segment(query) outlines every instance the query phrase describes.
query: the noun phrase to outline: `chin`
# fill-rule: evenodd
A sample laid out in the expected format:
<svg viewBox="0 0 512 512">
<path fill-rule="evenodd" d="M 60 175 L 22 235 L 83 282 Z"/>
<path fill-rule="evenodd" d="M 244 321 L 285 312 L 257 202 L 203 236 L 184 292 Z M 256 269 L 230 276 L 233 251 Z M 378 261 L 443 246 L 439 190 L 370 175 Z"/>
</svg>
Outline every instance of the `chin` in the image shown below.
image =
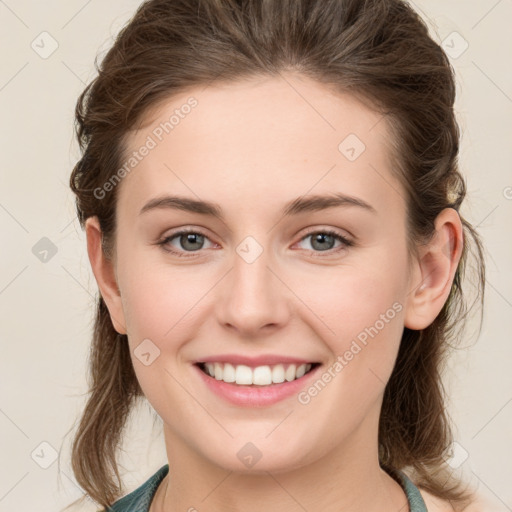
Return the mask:
<svg viewBox="0 0 512 512">
<path fill-rule="evenodd" d="M 295 451 L 290 443 L 284 451 L 282 443 L 272 443 L 263 439 L 260 444 L 256 439 L 254 442 L 248 441 L 239 442 L 233 441 L 227 446 L 223 442 L 224 450 L 220 453 L 212 452 L 204 453 L 204 457 L 208 459 L 214 464 L 227 471 L 231 471 L 237 473 L 251 475 L 265 475 L 269 472 L 274 473 L 285 473 L 300 468 L 308 463 L 305 459 L 304 448 Z"/>
</svg>

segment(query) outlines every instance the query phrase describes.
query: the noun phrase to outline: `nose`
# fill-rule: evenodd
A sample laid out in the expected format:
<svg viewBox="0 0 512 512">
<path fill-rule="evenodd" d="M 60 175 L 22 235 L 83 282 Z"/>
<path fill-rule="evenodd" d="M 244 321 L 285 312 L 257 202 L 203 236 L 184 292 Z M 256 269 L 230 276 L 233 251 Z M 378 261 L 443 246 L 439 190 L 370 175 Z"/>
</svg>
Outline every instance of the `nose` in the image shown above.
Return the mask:
<svg viewBox="0 0 512 512">
<path fill-rule="evenodd" d="M 275 268 L 267 250 L 263 251 L 254 261 L 250 262 L 238 254 L 234 254 L 232 269 L 223 280 L 223 284 L 217 296 L 216 312 L 218 321 L 226 328 L 236 331 L 238 336 L 247 338 L 261 336 L 271 331 L 275 331 L 285 325 L 290 315 L 290 294 Z"/>
</svg>

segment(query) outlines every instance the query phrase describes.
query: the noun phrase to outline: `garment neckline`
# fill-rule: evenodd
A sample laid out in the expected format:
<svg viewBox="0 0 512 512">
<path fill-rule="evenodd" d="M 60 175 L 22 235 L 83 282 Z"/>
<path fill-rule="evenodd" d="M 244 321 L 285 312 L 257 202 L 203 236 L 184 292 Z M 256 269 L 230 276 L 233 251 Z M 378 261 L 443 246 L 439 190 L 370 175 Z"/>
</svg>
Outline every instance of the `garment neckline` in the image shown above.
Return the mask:
<svg viewBox="0 0 512 512">
<path fill-rule="evenodd" d="M 428 512 L 426 505 L 418 488 L 404 472 L 400 470 L 381 465 L 381 468 L 400 485 L 406 495 L 408 502 L 410 512 Z"/>
<path fill-rule="evenodd" d="M 426 505 L 420 492 L 416 485 L 412 481 L 403 471 L 384 466 L 380 467 L 398 483 L 406 495 L 408 502 L 410 512 L 428 512 Z M 153 492 L 151 494 L 151 498 L 148 505 L 147 511 L 154 497 L 158 487 L 169 471 L 169 466 L 168 463 L 163 466 L 154 474 L 152 479 L 153 481 L 150 487 Z"/>
</svg>

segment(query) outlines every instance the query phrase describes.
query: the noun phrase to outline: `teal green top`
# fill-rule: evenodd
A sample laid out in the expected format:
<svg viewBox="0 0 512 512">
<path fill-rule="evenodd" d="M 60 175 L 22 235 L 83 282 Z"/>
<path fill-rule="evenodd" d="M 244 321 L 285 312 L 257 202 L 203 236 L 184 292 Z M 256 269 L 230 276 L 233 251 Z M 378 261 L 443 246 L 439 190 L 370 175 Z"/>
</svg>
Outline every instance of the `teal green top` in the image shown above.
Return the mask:
<svg viewBox="0 0 512 512">
<path fill-rule="evenodd" d="M 152 500 L 160 483 L 169 471 L 168 463 L 162 467 L 142 485 L 129 494 L 115 502 L 108 510 L 108 512 L 148 512 Z M 401 471 L 384 468 L 401 486 L 407 496 L 410 512 L 428 512 L 423 499 L 418 489 L 410 479 Z"/>
</svg>

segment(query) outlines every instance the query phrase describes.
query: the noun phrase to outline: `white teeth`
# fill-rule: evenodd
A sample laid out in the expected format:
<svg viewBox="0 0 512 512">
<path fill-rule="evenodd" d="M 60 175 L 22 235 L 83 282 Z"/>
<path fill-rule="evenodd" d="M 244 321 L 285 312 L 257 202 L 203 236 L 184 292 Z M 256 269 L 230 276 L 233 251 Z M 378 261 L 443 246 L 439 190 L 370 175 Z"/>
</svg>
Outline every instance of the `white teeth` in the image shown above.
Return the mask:
<svg viewBox="0 0 512 512">
<path fill-rule="evenodd" d="M 266 365 L 253 368 L 245 365 L 238 365 L 234 366 L 229 363 L 216 363 L 205 363 L 206 372 L 217 380 L 222 380 L 228 383 L 235 383 L 239 385 L 256 385 L 263 386 L 281 383 L 285 381 L 292 381 L 301 377 L 312 368 L 312 364 L 302 364 L 297 367 L 295 364 L 288 365 L 285 371 L 284 364 L 279 364 L 271 366 Z"/>
<path fill-rule="evenodd" d="M 272 382 L 272 372 L 269 366 L 261 366 L 255 368 L 252 372 L 252 384 L 261 385 L 266 385 Z"/>
<path fill-rule="evenodd" d="M 252 380 L 253 378 L 251 368 L 247 366 L 241 365 L 237 365 L 235 369 L 235 376 L 236 376 L 235 380 L 237 384 L 248 385 L 253 384 Z M 221 378 L 216 380 L 222 380 L 222 375 Z"/>
<path fill-rule="evenodd" d="M 231 383 L 236 381 L 236 374 L 234 366 L 227 362 L 224 366 L 223 371 L 221 377 L 224 382 Z"/>
<path fill-rule="evenodd" d="M 301 377 L 305 374 L 306 370 L 306 364 L 301 364 L 297 369 L 296 374 L 296 378 L 300 378 Z"/>
<path fill-rule="evenodd" d="M 283 365 L 280 364 L 273 367 L 272 372 L 272 382 L 275 383 L 280 383 L 284 382 L 285 378 L 285 373 Z"/>
<path fill-rule="evenodd" d="M 285 373 L 285 378 L 287 381 L 291 381 L 295 379 L 296 375 L 296 366 L 294 365 L 290 365 L 287 369 Z"/>
<path fill-rule="evenodd" d="M 215 376 L 214 369 L 214 364 L 212 363 L 205 363 L 205 367 L 210 376 L 213 377 Z"/>
<path fill-rule="evenodd" d="M 221 380 L 222 378 L 223 373 L 223 369 L 221 365 L 218 363 L 214 363 L 214 375 L 217 380 Z"/>
</svg>

